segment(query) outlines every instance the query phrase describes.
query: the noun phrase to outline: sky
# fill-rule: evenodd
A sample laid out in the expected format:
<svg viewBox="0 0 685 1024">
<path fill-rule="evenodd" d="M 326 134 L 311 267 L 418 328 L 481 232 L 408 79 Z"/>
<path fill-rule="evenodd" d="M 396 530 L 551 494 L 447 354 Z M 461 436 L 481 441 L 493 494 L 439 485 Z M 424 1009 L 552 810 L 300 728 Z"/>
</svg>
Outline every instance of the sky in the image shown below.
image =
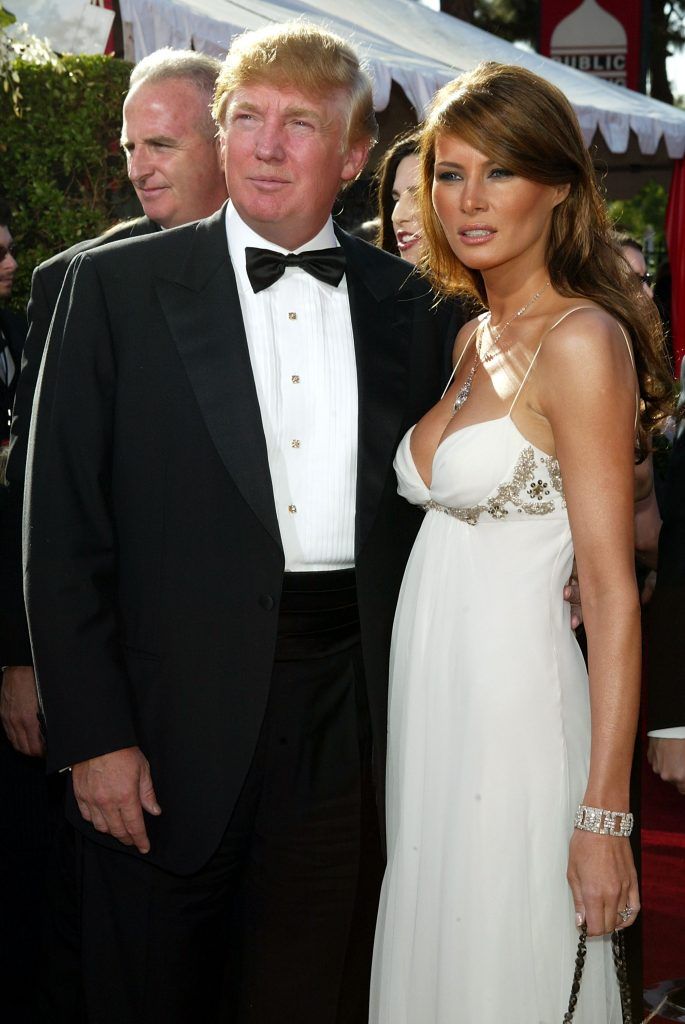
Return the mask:
<svg viewBox="0 0 685 1024">
<path fill-rule="evenodd" d="M 667 59 L 667 73 L 673 89 L 676 94 L 685 99 L 685 48 L 676 55 Z"/>
</svg>

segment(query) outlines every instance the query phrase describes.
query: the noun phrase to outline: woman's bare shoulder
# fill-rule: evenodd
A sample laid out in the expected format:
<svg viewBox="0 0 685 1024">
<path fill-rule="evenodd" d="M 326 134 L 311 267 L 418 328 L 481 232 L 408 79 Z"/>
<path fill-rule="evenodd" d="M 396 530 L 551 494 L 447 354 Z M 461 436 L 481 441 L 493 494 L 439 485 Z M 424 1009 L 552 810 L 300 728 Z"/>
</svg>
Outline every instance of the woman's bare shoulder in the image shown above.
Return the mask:
<svg viewBox="0 0 685 1024">
<path fill-rule="evenodd" d="M 566 310 L 551 319 L 542 339 L 536 384 L 536 393 L 541 408 L 547 416 L 553 406 L 573 408 L 592 394 L 602 399 L 608 411 L 625 402 L 627 408 L 634 407 L 636 390 L 634 361 L 628 332 L 614 316 L 596 304 L 584 302 L 569 304 Z"/>
<path fill-rule="evenodd" d="M 487 314 L 482 313 L 468 321 L 461 327 L 456 336 L 453 351 L 453 365 L 463 352 L 466 347 L 473 337 L 480 323 Z"/>
<path fill-rule="evenodd" d="M 589 370 L 594 366 L 609 361 L 628 362 L 632 367 L 632 354 L 628 332 L 614 316 L 597 304 L 586 300 L 568 300 L 550 316 L 542 338 L 541 357 L 542 365 L 559 364 L 569 360 L 582 364 L 585 370 Z"/>
<path fill-rule="evenodd" d="M 549 316 L 545 334 L 560 340 L 571 337 L 596 337 L 600 338 L 624 337 L 624 329 L 617 319 L 603 307 L 585 298 L 570 298 L 559 304 Z"/>
</svg>

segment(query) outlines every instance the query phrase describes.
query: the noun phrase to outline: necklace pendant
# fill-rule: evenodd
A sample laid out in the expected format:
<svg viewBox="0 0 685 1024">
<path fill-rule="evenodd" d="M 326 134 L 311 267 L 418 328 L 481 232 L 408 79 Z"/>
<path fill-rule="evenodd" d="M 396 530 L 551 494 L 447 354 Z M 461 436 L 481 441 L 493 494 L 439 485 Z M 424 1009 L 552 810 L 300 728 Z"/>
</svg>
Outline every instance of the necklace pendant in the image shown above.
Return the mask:
<svg viewBox="0 0 685 1024">
<path fill-rule="evenodd" d="M 471 374 L 464 384 L 457 393 L 453 405 L 453 415 L 460 410 L 466 402 L 470 394 L 472 383 L 472 377 Z"/>
</svg>

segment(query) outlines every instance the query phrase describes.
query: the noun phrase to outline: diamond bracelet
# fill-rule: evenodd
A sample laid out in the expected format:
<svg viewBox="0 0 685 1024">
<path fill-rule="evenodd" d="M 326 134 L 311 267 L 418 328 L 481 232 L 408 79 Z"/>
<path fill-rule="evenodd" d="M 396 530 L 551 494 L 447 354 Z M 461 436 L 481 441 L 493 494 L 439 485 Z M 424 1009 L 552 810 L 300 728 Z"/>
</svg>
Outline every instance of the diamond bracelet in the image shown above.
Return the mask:
<svg viewBox="0 0 685 1024">
<path fill-rule="evenodd" d="M 629 837 L 632 833 L 634 821 L 633 814 L 629 812 L 617 812 L 581 804 L 577 809 L 574 821 L 574 828 L 600 834 L 618 837 Z"/>
</svg>

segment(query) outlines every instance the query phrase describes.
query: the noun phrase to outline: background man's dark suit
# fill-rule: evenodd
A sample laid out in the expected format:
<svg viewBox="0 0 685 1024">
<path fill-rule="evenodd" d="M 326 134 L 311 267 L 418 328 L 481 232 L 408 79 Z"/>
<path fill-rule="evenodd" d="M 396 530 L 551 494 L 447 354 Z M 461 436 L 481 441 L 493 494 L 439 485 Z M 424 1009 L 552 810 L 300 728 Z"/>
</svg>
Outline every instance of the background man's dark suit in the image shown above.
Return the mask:
<svg viewBox="0 0 685 1024">
<path fill-rule="evenodd" d="M 179 873 L 196 871 L 215 850 L 236 801 L 256 743 L 269 689 L 284 566 L 260 416 L 234 278 L 228 258 L 222 213 L 186 228 L 85 253 L 71 266 L 57 311 L 41 389 L 27 535 L 27 603 L 39 683 L 50 729 L 48 761 L 51 770 L 137 744 L 149 760 L 163 816 L 148 820 L 152 861 Z M 397 497 L 392 461 L 399 438 L 434 400 L 444 372 L 446 325 L 431 313 L 425 285 L 407 280 L 407 265 L 343 234 L 357 363 L 359 398 L 359 445 L 356 526 L 356 568 L 363 651 L 379 781 L 385 758 L 387 658 L 396 595 L 421 514 Z M 102 842 L 122 849 L 114 839 L 98 836 L 72 806 L 72 822 Z M 60 345 L 64 327 L 70 344 Z"/>
</svg>

